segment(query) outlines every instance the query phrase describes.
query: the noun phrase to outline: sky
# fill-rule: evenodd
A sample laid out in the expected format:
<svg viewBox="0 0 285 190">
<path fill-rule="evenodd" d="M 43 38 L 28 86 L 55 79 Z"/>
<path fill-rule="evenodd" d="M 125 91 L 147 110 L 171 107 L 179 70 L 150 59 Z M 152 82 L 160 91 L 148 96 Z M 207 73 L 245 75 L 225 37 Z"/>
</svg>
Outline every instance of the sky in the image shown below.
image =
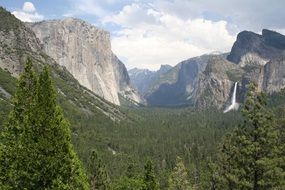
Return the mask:
<svg viewBox="0 0 285 190">
<path fill-rule="evenodd" d="M 175 65 L 183 60 L 196 56 L 217 52 L 229 52 L 239 32 L 245 30 L 253 31 L 260 34 L 263 28 L 272 29 L 285 35 L 285 1 L 283 0 L 32 0 L 28 1 L 24 0 L 0 0 L 0 5 L 10 11 L 19 19 L 26 22 L 33 22 L 51 19 L 63 19 L 66 17 L 72 17 L 79 18 L 110 32 L 111 38 L 112 50 L 124 63 L 128 69 L 135 68 L 147 68 L 151 70 L 157 70 L 163 64 Z"/>
</svg>

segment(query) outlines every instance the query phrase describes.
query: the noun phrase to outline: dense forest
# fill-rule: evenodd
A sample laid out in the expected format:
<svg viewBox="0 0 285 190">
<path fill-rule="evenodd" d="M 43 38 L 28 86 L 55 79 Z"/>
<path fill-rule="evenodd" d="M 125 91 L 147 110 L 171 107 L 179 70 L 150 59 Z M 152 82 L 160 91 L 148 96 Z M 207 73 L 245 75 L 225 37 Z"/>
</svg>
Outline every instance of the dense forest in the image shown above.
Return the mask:
<svg viewBox="0 0 285 190">
<path fill-rule="evenodd" d="M 0 189 L 87 189 L 144 190 L 167 189 L 176 190 L 199 189 L 253 189 L 257 190 L 278 189 L 285 189 L 285 153 L 284 148 L 285 102 L 285 92 L 273 94 L 268 98 L 262 93 L 258 93 L 254 83 L 249 89 L 246 102 L 239 111 L 225 114 L 218 110 L 213 109 L 205 110 L 196 110 L 188 107 L 164 108 L 141 107 L 137 108 L 120 108 L 128 117 L 120 121 L 113 121 L 106 116 L 98 115 L 98 117 L 77 110 L 68 104 L 55 89 L 52 75 L 47 67 L 39 70 L 33 68 L 30 59 L 26 65 L 25 69 L 18 81 L 13 80 L 6 84 L 14 95 L 10 103 L 1 104 L 0 117 L 1 130 L 0 151 Z M 5 81 L 6 73 L 2 72 L 1 80 Z"/>
</svg>

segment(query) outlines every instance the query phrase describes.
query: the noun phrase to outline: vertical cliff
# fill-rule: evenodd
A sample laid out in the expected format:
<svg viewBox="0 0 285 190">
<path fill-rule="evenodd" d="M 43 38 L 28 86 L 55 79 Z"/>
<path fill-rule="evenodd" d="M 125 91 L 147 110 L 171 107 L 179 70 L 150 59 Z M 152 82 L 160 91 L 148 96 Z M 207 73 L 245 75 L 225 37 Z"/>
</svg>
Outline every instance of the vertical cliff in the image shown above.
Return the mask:
<svg viewBox="0 0 285 190">
<path fill-rule="evenodd" d="M 80 84 L 86 87 L 105 99 L 115 104 L 120 105 L 120 101 L 119 96 L 121 95 L 126 98 L 139 102 L 141 101 L 135 90 L 130 85 L 129 78 L 124 65 L 116 57 L 111 50 L 110 37 L 109 33 L 81 20 L 72 18 L 68 18 L 63 20 L 54 20 L 46 21 L 30 24 L 29 25 L 41 42 L 45 53 L 54 59 L 59 64 L 66 67 L 69 72 L 80 82 Z"/>
</svg>

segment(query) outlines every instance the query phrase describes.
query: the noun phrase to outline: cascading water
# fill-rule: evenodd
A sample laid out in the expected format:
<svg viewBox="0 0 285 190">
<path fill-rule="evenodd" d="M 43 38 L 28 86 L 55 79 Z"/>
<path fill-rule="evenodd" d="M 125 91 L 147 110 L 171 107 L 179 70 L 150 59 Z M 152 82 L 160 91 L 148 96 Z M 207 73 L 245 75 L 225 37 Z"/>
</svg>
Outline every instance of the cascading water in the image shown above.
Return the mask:
<svg viewBox="0 0 285 190">
<path fill-rule="evenodd" d="M 231 101 L 231 105 L 227 107 L 224 111 L 224 113 L 226 113 L 232 110 L 237 110 L 239 107 L 239 105 L 236 101 L 237 86 L 237 82 L 235 82 L 234 89 Z"/>
</svg>

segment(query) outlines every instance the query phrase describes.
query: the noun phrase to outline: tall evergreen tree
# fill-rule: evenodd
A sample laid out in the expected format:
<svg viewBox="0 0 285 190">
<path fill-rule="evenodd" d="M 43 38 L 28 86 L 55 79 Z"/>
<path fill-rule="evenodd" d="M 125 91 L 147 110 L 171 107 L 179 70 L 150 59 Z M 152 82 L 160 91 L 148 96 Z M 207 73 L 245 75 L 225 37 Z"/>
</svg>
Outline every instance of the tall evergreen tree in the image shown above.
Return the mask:
<svg viewBox="0 0 285 190">
<path fill-rule="evenodd" d="M 19 79 L 16 93 L 13 100 L 14 108 L 10 113 L 8 121 L 1 132 L 0 157 L 0 183 L 1 189 L 88 189 L 89 187 L 86 176 L 80 163 L 74 151 L 71 141 L 71 134 L 67 120 L 64 117 L 61 110 L 56 102 L 56 95 L 48 69 L 45 67 L 43 71 L 38 78 L 32 68 L 31 60 L 28 60 L 24 72 Z"/>
<path fill-rule="evenodd" d="M 257 86 L 252 84 L 249 89 L 249 90 L 243 111 L 244 120 L 243 124 L 236 129 L 232 134 L 228 135 L 222 145 L 219 160 L 219 173 L 218 173 L 220 185 L 217 189 L 231 189 L 260 190 L 281 189 L 285 189 L 284 182 L 284 171 L 281 166 L 284 160 L 282 157 L 280 140 L 275 119 L 266 106 L 266 101 L 264 93 L 257 93 Z"/>
<path fill-rule="evenodd" d="M 24 69 L 23 73 L 20 77 L 17 84 L 17 90 L 14 96 L 12 101 L 14 105 L 13 111 L 9 114 L 8 121 L 4 126 L 1 131 L 0 152 L 0 187 L 3 189 L 20 189 L 23 187 L 27 186 L 29 182 L 33 177 L 31 173 L 28 168 L 33 163 L 30 159 L 29 155 L 32 150 L 31 144 L 29 140 L 31 136 L 31 127 L 30 123 L 34 123 L 31 118 L 33 114 L 33 111 L 36 106 L 37 96 L 36 97 L 38 82 L 37 77 L 35 73 L 32 68 L 32 63 L 30 59 L 28 59 Z"/>
<path fill-rule="evenodd" d="M 158 190 L 159 188 L 159 184 L 156 177 L 154 170 L 153 164 L 151 160 L 149 158 L 146 162 L 145 166 L 144 167 L 145 171 L 144 176 L 144 183 L 145 185 L 144 190 Z"/>
<path fill-rule="evenodd" d="M 190 184 L 188 180 L 188 176 L 187 171 L 182 159 L 178 156 L 176 159 L 176 165 L 169 178 L 169 190 L 191 190 L 191 188 Z"/>
<path fill-rule="evenodd" d="M 96 150 L 92 150 L 89 160 L 88 167 L 90 171 L 91 175 L 90 179 L 91 185 L 91 189 L 94 190 L 109 190 L 110 188 L 110 179 L 108 174 L 104 166 L 100 157 L 99 156 L 97 151 Z"/>
</svg>

